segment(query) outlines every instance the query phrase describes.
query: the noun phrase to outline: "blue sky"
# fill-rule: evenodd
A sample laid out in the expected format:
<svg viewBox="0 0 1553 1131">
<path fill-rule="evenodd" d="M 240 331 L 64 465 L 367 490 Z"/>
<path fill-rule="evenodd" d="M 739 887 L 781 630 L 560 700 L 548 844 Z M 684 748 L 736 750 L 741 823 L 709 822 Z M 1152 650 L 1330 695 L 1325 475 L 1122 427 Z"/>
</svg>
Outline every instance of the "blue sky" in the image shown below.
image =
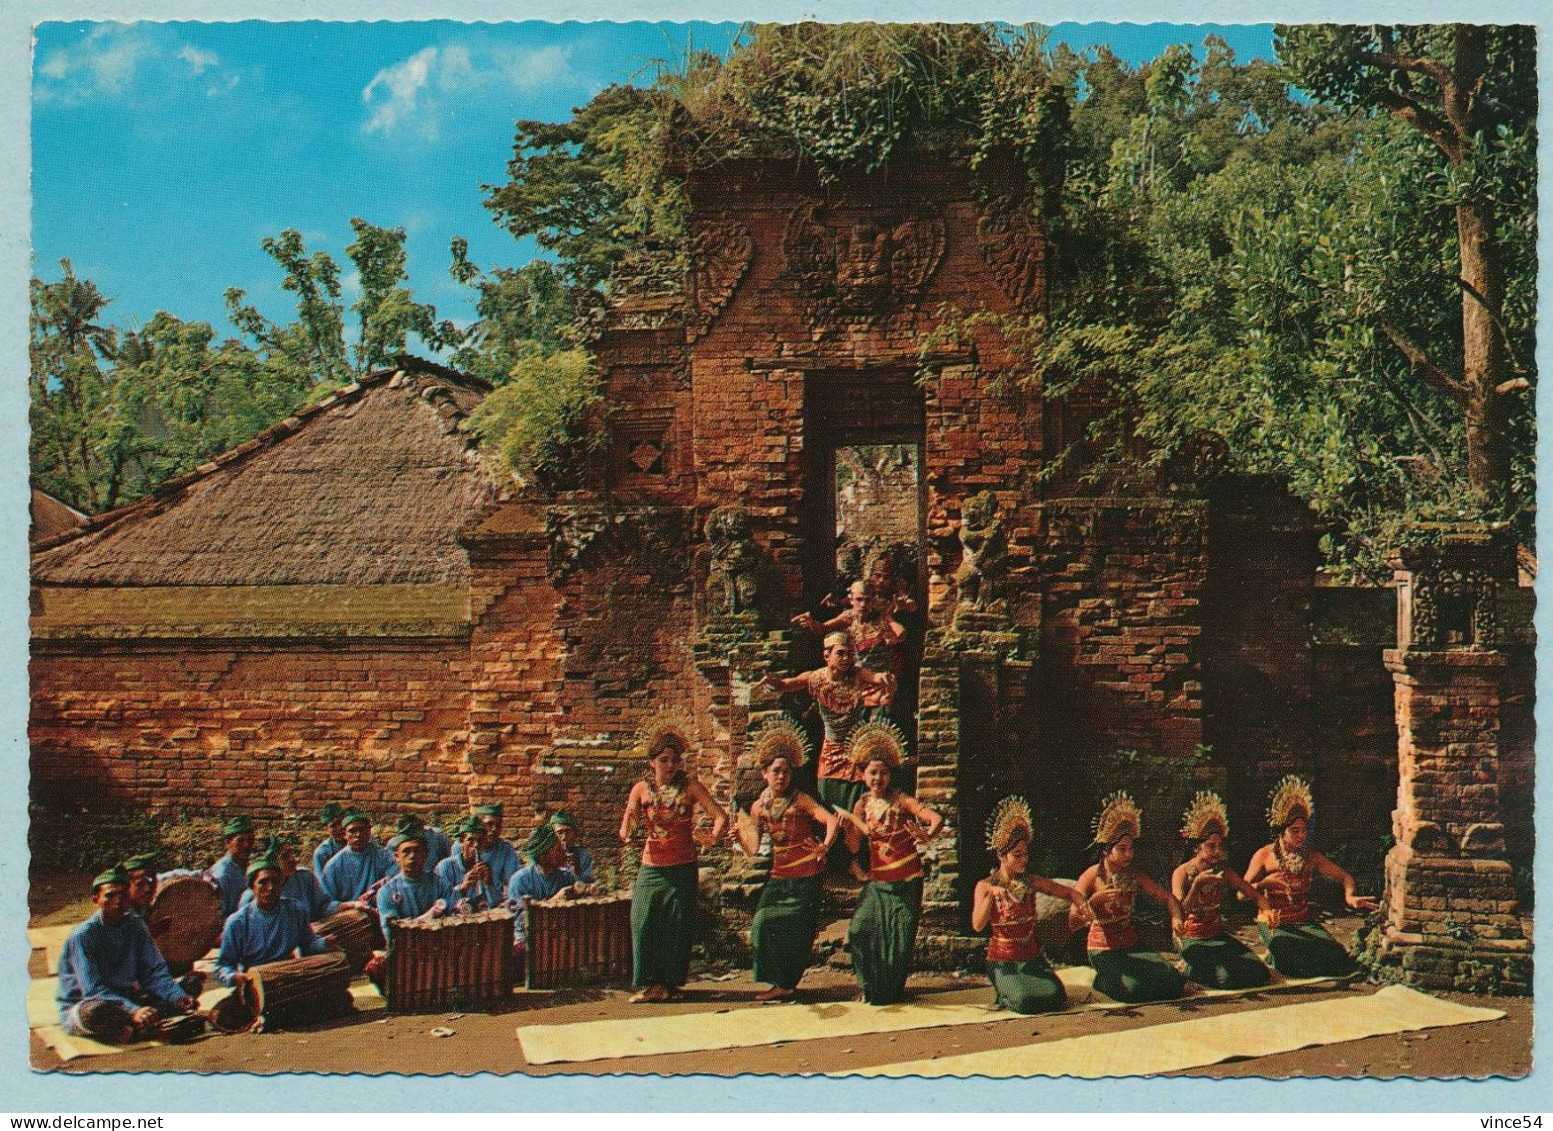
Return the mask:
<svg viewBox="0 0 1553 1131">
<path fill-rule="evenodd" d="M 348 22 L 46 23 L 37 26 L 33 60 L 33 270 L 46 280 L 57 278 L 62 257 L 114 299 L 109 320 L 140 325 L 161 309 L 229 331 L 221 298 L 227 286 L 239 286 L 272 319 L 290 320 L 292 305 L 259 241 L 288 227 L 300 230 L 310 248 L 328 250 L 345 269 L 350 217 L 407 230 L 411 283 L 417 295 L 460 322 L 473 317 L 471 294 L 447 276 L 449 239 L 462 234 L 480 266 L 519 265 L 538 251 L 493 225 L 480 185 L 503 181 L 516 119 L 562 120 L 610 82 L 649 81 L 655 61 L 675 59 L 688 44 L 723 51 L 737 32 L 736 24 Z M 1127 60 L 1146 61 L 1171 42 L 1199 43 L 1210 30 L 1226 36 L 1241 56 L 1271 55 L 1271 26 L 1060 24 L 1055 37 L 1080 48 L 1106 43 Z"/>
</svg>

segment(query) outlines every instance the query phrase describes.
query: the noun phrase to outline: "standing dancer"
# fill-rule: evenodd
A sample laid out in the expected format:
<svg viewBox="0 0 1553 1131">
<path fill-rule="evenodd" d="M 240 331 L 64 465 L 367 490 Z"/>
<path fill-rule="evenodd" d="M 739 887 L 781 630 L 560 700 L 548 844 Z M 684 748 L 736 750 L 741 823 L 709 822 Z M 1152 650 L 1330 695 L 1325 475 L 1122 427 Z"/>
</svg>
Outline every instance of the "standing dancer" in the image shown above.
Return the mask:
<svg viewBox="0 0 1553 1131">
<path fill-rule="evenodd" d="M 1265 909 L 1268 901 L 1226 864 L 1227 815 L 1222 799 L 1214 792 L 1201 791 L 1184 814 L 1181 835 L 1192 847 L 1192 853 L 1172 874 L 1172 891 L 1185 914 L 1177 933 L 1180 953 L 1188 968 L 1191 980 L 1211 989 L 1243 989 L 1264 985 L 1270 980 L 1270 971 L 1250 950 L 1226 932 L 1220 911 L 1226 882 Z"/>
<path fill-rule="evenodd" d="M 772 870 L 758 902 L 751 930 L 755 980 L 772 986 L 755 997 L 762 1002 L 791 999 L 809 963 L 817 926 L 822 880 L 828 850 L 838 834 L 840 818 L 792 786 L 794 772 L 806 762 L 807 741 L 802 732 L 788 720 L 767 724 L 752 743 L 752 753 L 768 786 L 753 805 L 748 820 L 736 824 L 736 842 L 749 855 L 757 854 L 762 830 L 769 835 L 772 847 Z M 823 842 L 813 839 L 816 825 L 825 829 Z"/>
<path fill-rule="evenodd" d="M 1174 896 L 1152 879 L 1133 870 L 1135 841 L 1141 834 L 1141 812 L 1128 793 L 1118 792 L 1108 799 L 1094 823 L 1095 845 L 1099 850 L 1100 860 L 1083 873 L 1076 887 L 1094 913 L 1087 940 L 1089 960 L 1095 971 L 1094 988 L 1119 1002 L 1142 1003 L 1180 997 L 1186 979 L 1158 953 L 1144 948 L 1132 923 L 1133 906 L 1138 890 L 1167 905 L 1175 933 L 1181 933 L 1181 909 Z M 1070 912 L 1070 922 L 1075 928 L 1083 924 L 1076 910 Z"/>
<path fill-rule="evenodd" d="M 870 707 L 888 706 L 897 687 L 894 676 L 857 666 L 849 634 L 838 631 L 824 636 L 825 666 L 787 679 L 765 675 L 763 685 L 782 693 L 806 691 L 812 696 L 823 720 L 824 734 L 818 765 L 818 791 L 820 800 L 833 809 L 850 812 L 863 791 L 863 784 L 846 754 L 846 743 Z"/>
<path fill-rule="evenodd" d="M 641 731 L 637 749 L 648 763 L 647 775 L 632 787 L 619 831 L 621 842 L 629 843 L 639 827 L 645 827 L 646 839 L 633 890 L 631 914 L 635 985 L 642 988 L 630 999 L 633 1003 L 669 1001 L 678 997 L 688 976 L 697 891 L 697 848 L 694 836 L 694 811 L 697 806 L 712 817 L 712 842 L 720 840 L 727 826 L 727 815 L 700 782 L 687 775 L 682 763 L 692 744 L 693 725 L 680 714 L 665 712 Z"/>
<path fill-rule="evenodd" d="M 1374 898 L 1356 895 L 1356 881 L 1349 873 L 1306 843 L 1314 807 L 1309 784 L 1299 777 L 1285 776 L 1271 794 L 1268 817 L 1277 838 L 1254 854 L 1246 871 L 1246 881 L 1263 892 L 1269 906 L 1259 916 L 1259 932 L 1277 971 L 1291 977 L 1342 977 L 1354 972 L 1356 964 L 1345 948 L 1324 929 L 1309 920 L 1308 890 L 1316 873 L 1342 884 L 1347 907 L 1357 910 L 1378 910 Z"/>
<path fill-rule="evenodd" d="M 923 868 L 916 846 L 936 836 L 943 824 L 943 817 L 911 796 L 891 787 L 892 772 L 903 762 L 904 744 L 899 732 L 886 722 L 868 722 L 856 728 L 849 743 L 849 756 L 868 790 L 849 813 L 843 814 L 847 847 L 855 855 L 866 838 L 869 856 L 869 868 L 856 912 L 849 926 L 847 947 L 866 1003 L 884 1005 L 904 1000 L 922 902 Z"/>
<path fill-rule="evenodd" d="M 1027 801 L 1012 795 L 1001 800 L 988 824 L 987 844 L 999 861 L 997 869 L 977 884 L 973 894 L 972 926 L 977 932 L 991 928 L 985 971 L 995 990 L 997 1007 L 1017 1013 L 1030 1014 L 1059 1010 L 1067 1006 L 1066 991 L 1042 951 L 1035 933 L 1037 892 L 1070 901 L 1073 916 L 1087 922 L 1091 914 L 1087 901 L 1073 888 L 1027 871 L 1033 823 Z"/>
</svg>

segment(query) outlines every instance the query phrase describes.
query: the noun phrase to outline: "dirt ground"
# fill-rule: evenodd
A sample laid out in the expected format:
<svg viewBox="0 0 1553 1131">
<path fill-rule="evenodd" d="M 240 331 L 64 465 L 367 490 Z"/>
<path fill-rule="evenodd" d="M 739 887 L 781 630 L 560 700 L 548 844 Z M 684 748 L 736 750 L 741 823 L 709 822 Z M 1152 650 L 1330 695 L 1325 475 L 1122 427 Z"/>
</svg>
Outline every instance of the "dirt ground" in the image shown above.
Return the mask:
<svg viewBox="0 0 1553 1131">
<path fill-rule="evenodd" d="M 485 1072 L 511 1074 L 808 1074 L 1002 1048 L 1188 1019 L 1375 992 L 1375 987 L 1360 984 L 1335 990 L 1273 992 L 1220 1001 L 1165 1003 L 1120 1010 L 1025 1017 L 1006 1015 L 984 1024 L 578 1064 L 534 1066 L 526 1063 L 515 1035 L 517 1026 L 645 1017 L 654 1012 L 694 1013 L 763 1008 L 751 1000 L 759 988 L 745 971 L 729 981 L 699 980 L 688 985 L 686 1001 L 665 1006 L 630 1005 L 623 989 L 578 989 L 552 992 L 522 991 L 480 1013 L 447 1012 L 406 1015 L 367 1012 L 302 1031 L 208 1037 L 189 1045 L 145 1048 L 64 1063 L 33 1034 L 30 1057 L 34 1068 L 68 1073 L 123 1072 L 368 1073 L 388 1072 L 467 1075 Z M 1192 1070 L 1184 1075 L 1215 1077 L 1346 1077 L 1455 1079 L 1526 1075 L 1531 1069 L 1532 1000 L 1438 994 L 1452 1001 L 1504 1010 L 1502 1020 L 1361 1040 Z M 79 921 L 91 908 L 77 897 L 83 881 L 74 876 L 35 875 L 32 891 L 32 925 Z M 848 971 L 822 964 L 811 968 L 802 985 L 803 1000 L 816 1003 L 856 1000 L 856 984 Z M 987 984 L 980 976 L 924 974 L 912 977 L 912 990 L 960 989 Z M 451 1036 L 432 1035 L 439 1027 L 454 1031 Z"/>
</svg>

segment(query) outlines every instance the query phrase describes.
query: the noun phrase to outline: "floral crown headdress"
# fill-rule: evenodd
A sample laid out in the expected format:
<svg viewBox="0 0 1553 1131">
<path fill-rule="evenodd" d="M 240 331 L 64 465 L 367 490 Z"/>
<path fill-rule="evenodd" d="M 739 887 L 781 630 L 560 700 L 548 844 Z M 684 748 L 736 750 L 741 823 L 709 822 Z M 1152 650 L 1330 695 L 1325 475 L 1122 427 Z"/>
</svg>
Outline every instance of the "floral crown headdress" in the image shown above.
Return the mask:
<svg viewBox="0 0 1553 1131">
<path fill-rule="evenodd" d="M 848 760 L 859 770 L 865 768 L 870 761 L 883 760 L 892 769 L 898 768 L 905 757 L 905 738 L 893 724 L 882 721 L 871 721 L 858 726 L 849 738 L 847 749 Z"/>
<path fill-rule="evenodd" d="M 1308 821 L 1313 817 L 1314 807 L 1311 788 L 1308 782 L 1298 776 L 1288 775 L 1281 780 L 1271 793 L 1268 814 L 1269 824 L 1274 829 L 1282 829 L 1295 819 L 1302 816 Z"/>
<path fill-rule="evenodd" d="M 1093 821 L 1094 843 L 1098 845 L 1108 845 L 1116 842 L 1123 835 L 1129 834 L 1136 839 L 1141 837 L 1142 811 L 1127 792 L 1120 791 L 1106 798 L 1100 812 Z"/>
<path fill-rule="evenodd" d="M 695 728 L 691 719 L 679 710 L 664 710 L 652 718 L 639 730 L 635 751 L 643 760 L 650 760 L 659 753 L 666 742 L 671 739 L 675 740 L 682 755 L 688 755 L 694 745 Z"/>
<path fill-rule="evenodd" d="M 763 768 L 771 761 L 778 757 L 785 758 L 795 772 L 808 761 L 810 750 L 809 740 L 804 731 L 788 718 L 784 717 L 766 723 L 757 733 L 749 746 L 756 765 Z"/>
<path fill-rule="evenodd" d="M 1209 791 L 1199 791 L 1183 816 L 1181 835 L 1184 839 L 1196 841 L 1204 838 L 1216 829 L 1223 837 L 1228 835 L 1228 818 L 1224 803 L 1217 793 Z"/>
<path fill-rule="evenodd" d="M 987 824 L 987 846 L 995 854 L 1000 856 L 1021 838 L 1027 842 L 1033 837 L 1033 825 L 1031 811 L 1028 803 L 1020 796 L 1010 795 L 999 802 Z"/>
</svg>

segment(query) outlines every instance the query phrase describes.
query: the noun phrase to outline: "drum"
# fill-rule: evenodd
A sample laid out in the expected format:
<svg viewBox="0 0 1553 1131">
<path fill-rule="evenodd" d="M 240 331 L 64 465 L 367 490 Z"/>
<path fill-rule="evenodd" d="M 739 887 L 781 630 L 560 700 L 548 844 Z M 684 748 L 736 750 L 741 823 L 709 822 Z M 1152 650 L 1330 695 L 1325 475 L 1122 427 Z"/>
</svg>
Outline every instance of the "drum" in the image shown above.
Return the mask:
<svg viewBox="0 0 1553 1131">
<path fill-rule="evenodd" d="M 319 955 L 259 965 L 248 970 L 249 979 L 242 989 L 243 1000 L 252 1014 L 260 1019 L 263 1028 L 311 1023 L 328 1020 L 353 1012 L 354 1004 L 349 989 L 351 974 L 349 962 L 343 954 L 327 953 Z"/>
<path fill-rule="evenodd" d="M 170 1044 L 185 1043 L 205 1034 L 206 1018 L 198 1013 L 166 1016 L 158 1021 L 151 1035 L 156 1039 Z"/>
<path fill-rule="evenodd" d="M 200 875 L 184 875 L 168 879 L 160 884 L 147 915 L 147 927 L 161 955 L 170 965 L 187 964 L 204 957 L 220 940 L 223 923 L 220 897 L 215 887 Z"/>
<path fill-rule="evenodd" d="M 367 912 L 357 909 L 345 909 L 311 925 L 314 932 L 321 937 L 332 940 L 349 961 L 352 974 L 361 973 L 372 957 L 377 944 L 378 932 L 374 919 Z"/>
<path fill-rule="evenodd" d="M 514 914 L 505 907 L 475 914 L 451 916 L 433 920 L 399 919 L 392 924 L 392 936 L 386 957 L 385 998 L 390 1012 L 458 1006 L 506 996 L 512 991 L 508 969 L 514 938 Z"/>
<path fill-rule="evenodd" d="M 631 896 L 619 892 L 604 896 L 587 898 L 560 898 L 526 904 L 526 985 L 531 989 L 550 988 L 579 982 L 628 980 L 632 976 Z"/>
</svg>

